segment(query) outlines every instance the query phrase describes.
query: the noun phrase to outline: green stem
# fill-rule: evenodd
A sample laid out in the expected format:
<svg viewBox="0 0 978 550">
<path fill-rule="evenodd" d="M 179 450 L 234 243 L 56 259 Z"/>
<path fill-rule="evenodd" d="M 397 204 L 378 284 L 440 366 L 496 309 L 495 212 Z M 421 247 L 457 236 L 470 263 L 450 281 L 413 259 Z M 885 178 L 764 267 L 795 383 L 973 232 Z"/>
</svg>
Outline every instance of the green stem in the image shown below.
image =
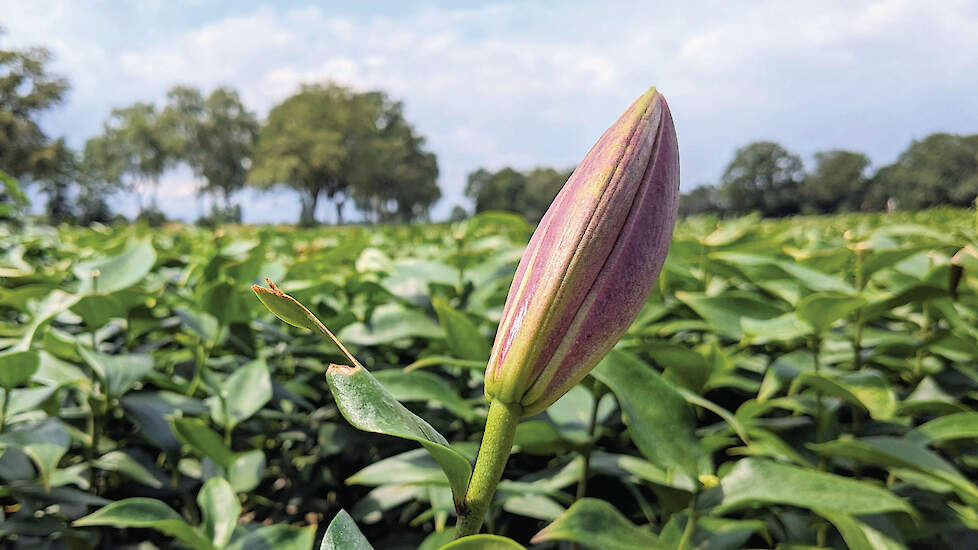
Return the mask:
<svg viewBox="0 0 978 550">
<path fill-rule="evenodd" d="M 816 442 L 821 444 L 824 440 L 823 426 L 824 414 L 824 407 L 822 391 L 816 388 L 816 412 L 815 416 L 816 428 Z M 817 335 L 813 340 L 813 353 L 814 371 L 816 375 L 819 375 L 820 369 L 820 350 L 821 344 L 820 339 Z"/>
<path fill-rule="evenodd" d="M 686 550 L 690 548 L 693 532 L 694 534 L 697 518 L 697 514 L 696 509 L 698 497 L 698 492 L 695 492 L 690 503 L 689 510 L 689 515 L 682 536 L 676 550 Z"/>
<path fill-rule="evenodd" d="M 591 454 L 597 429 L 598 401 L 600 395 L 600 382 L 595 381 L 595 385 L 593 389 L 594 402 L 589 421 L 588 428 L 588 445 L 582 454 L 584 459 L 582 474 L 577 486 L 576 495 L 576 500 L 580 500 L 586 496 L 586 492 L 589 473 Z"/>
<path fill-rule="evenodd" d="M 601 393 L 600 383 L 595 379 L 592 393 L 593 397 L 593 405 L 588 426 L 588 441 L 587 446 L 582 453 L 583 461 L 581 476 L 577 485 L 575 501 L 585 498 L 586 494 L 592 450 L 595 443 L 595 438 L 597 425 L 598 403 Z M 570 550 L 578 550 L 578 543 L 575 541 L 570 544 Z"/>
<path fill-rule="evenodd" d="M 499 400 L 493 400 L 490 405 L 486 427 L 473 473 L 468 486 L 456 529 L 456 538 L 477 534 L 480 530 L 511 451 L 516 428 L 522 414 L 522 407 L 518 404 L 505 403 Z"/>
<path fill-rule="evenodd" d="M 3 388 L 3 403 L 1 408 L 0 406 L 0 432 L 2 434 L 4 427 L 8 414 L 9 397 L 8 393 L 12 392 L 13 388 Z"/>
</svg>

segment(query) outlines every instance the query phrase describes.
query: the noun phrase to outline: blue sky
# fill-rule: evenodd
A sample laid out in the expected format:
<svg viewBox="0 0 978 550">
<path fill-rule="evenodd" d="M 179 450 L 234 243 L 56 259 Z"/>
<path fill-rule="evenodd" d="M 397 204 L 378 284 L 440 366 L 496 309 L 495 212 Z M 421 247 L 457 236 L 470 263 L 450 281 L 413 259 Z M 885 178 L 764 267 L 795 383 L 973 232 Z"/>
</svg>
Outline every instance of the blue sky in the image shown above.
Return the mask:
<svg viewBox="0 0 978 550">
<path fill-rule="evenodd" d="M 0 46 L 46 45 L 55 55 L 54 68 L 72 80 L 68 99 L 44 118 L 45 129 L 77 146 L 97 132 L 111 108 L 139 101 L 161 101 L 170 85 L 234 86 L 261 116 L 304 83 L 331 80 L 361 89 L 381 88 L 405 103 L 407 114 L 438 156 L 444 197 L 433 214 L 444 218 L 455 204 L 469 205 L 462 193 L 467 173 L 479 167 L 573 166 L 617 115 L 650 85 L 657 85 L 670 102 L 679 135 L 683 189 L 717 180 L 736 148 L 756 139 L 775 139 L 810 162 L 814 151 L 843 147 L 868 153 L 876 166 L 891 162 L 912 140 L 936 131 L 978 133 L 978 3 L 965 1 L 921 2 L 902 1 L 694 2 L 674 3 L 638 2 L 298 2 L 183 0 L 0 0 Z M 192 221 L 200 214 L 192 173 L 180 168 L 164 177 L 160 205 L 171 215 Z M 299 216 L 296 197 L 283 191 L 243 197 L 246 222 L 291 221 Z M 119 198 L 116 208 L 131 213 L 134 201 Z"/>
</svg>

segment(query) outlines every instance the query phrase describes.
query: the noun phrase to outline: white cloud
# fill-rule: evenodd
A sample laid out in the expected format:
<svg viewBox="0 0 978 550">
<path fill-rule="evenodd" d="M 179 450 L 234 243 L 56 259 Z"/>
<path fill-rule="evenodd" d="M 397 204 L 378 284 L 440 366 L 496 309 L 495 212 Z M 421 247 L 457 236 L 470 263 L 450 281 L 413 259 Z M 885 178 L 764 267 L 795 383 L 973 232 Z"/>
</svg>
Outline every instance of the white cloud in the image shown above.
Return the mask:
<svg viewBox="0 0 978 550">
<path fill-rule="evenodd" d="M 75 88 L 67 105 L 47 118 L 52 131 L 68 134 L 76 145 L 96 131 L 111 107 L 134 101 L 161 99 L 168 86 L 180 82 L 206 87 L 227 84 L 237 87 L 251 107 L 263 113 L 305 83 L 330 79 L 360 88 L 381 88 L 405 102 L 408 115 L 438 154 L 445 197 L 438 212 L 445 215 L 461 198 L 466 173 L 479 166 L 572 165 L 627 104 L 650 85 L 658 84 L 669 99 L 677 122 L 683 161 L 684 187 L 716 178 L 736 147 L 756 138 L 773 138 L 806 155 L 826 147 L 847 147 L 867 151 L 878 162 L 888 162 L 913 138 L 938 130 L 975 132 L 978 113 L 971 94 L 978 86 L 978 9 L 964 0 L 932 4 L 895 0 L 861 3 L 840 1 L 772 2 L 734 5 L 709 1 L 680 5 L 651 6 L 646 3 L 504 4 L 476 7 L 398 9 L 398 13 L 370 14 L 313 6 L 285 9 L 270 4 L 215 16 L 220 3 L 133 5 L 119 11 L 115 3 L 38 0 L 2 8 L 11 43 L 39 42 L 49 45 L 58 57 L 58 68 L 69 75 Z"/>
</svg>

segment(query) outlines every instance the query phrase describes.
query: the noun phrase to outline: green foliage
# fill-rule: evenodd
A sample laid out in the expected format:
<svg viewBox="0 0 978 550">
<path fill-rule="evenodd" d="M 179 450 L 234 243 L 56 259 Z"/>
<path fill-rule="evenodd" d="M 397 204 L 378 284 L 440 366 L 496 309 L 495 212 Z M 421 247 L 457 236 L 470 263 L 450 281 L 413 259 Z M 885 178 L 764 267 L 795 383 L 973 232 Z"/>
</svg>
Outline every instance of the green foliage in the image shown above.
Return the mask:
<svg viewBox="0 0 978 550">
<path fill-rule="evenodd" d="M 727 210 L 731 213 L 741 215 L 758 210 L 763 216 L 785 216 L 799 211 L 798 195 L 799 185 L 803 175 L 803 166 L 800 158 L 773 142 L 762 141 L 750 144 L 737 150 L 733 159 L 724 171 L 720 191 Z"/>
<path fill-rule="evenodd" d="M 377 91 L 358 93 L 334 84 L 326 86 L 308 85 L 272 109 L 259 134 L 255 163 L 249 178 L 253 184 L 266 188 L 282 184 L 297 190 L 302 198 L 301 225 L 314 225 L 318 203 L 323 195 L 334 202 L 338 222 L 342 223 L 343 206 L 352 197 L 356 206 L 375 221 L 408 221 L 426 216 L 428 208 L 441 196 L 435 181 L 439 172 L 434 155 L 423 150 L 424 138 L 418 135 L 403 117 L 403 106 Z"/>
<path fill-rule="evenodd" d="M 866 173 L 871 163 L 865 154 L 843 150 L 815 152 L 815 169 L 805 174 L 799 158 L 774 142 L 756 142 L 739 149 L 726 169 L 719 186 L 703 185 L 683 194 L 679 213 L 684 216 L 709 213 L 738 215 L 754 211 L 768 217 L 779 217 L 796 213 L 824 213 L 896 210 L 916 210 L 945 205 L 970 207 L 978 194 L 978 135 L 959 135 L 935 133 L 919 141 L 913 141 L 894 163 L 881 167 L 871 177 Z"/>
<path fill-rule="evenodd" d="M 550 168 L 538 167 L 523 173 L 507 166 L 496 172 L 480 169 L 468 175 L 465 195 L 475 201 L 475 213 L 495 210 L 512 212 L 520 214 L 529 221 L 536 222 L 541 219 L 555 197 L 571 174 L 573 170 L 561 171 Z"/>
<path fill-rule="evenodd" d="M 51 56 L 48 50 L 37 47 L 20 50 L 0 50 L 0 170 L 17 179 L 26 178 L 40 181 L 59 172 L 59 165 L 56 161 L 64 149 L 63 141 L 50 139 L 41 129 L 37 119 L 41 114 L 62 101 L 69 87 L 66 78 L 48 72 Z"/>
<path fill-rule="evenodd" d="M 546 411 L 523 422 L 486 523 L 489 534 L 453 543 L 455 514 L 452 486 L 463 486 L 486 422 L 481 370 L 529 227 L 518 215 L 485 212 L 452 226 L 342 227 L 310 230 L 229 226 L 220 232 L 185 226 L 81 228 L 32 226 L 6 234 L 0 255 L 0 546 L 107 548 L 147 543 L 159 548 L 423 548 L 558 548 L 576 541 L 579 548 L 798 548 L 968 548 L 978 532 L 978 399 L 978 271 L 970 253 L 978 243 L 972 211 L 942 209 L 911 214 L 858 214 L 785 220 L 689 218 L 680 223 L 658 287 L 617 349 L 581 384 Z M 267 276 L 282 282 L 280 291 L 259 291 L 264 304 L 247 289 Z"/>
<path fill-rule="evenodd" d="M 198 89 L 178 85 L 167 92 L 167 103 L 160 120 L 161 131 L 169 142 L 168 146 L 176 158 L 188 164 L 198 177 L 204 178 L 205 182 L 199 193 L 212 193 L 221 199 L 221 206 L 216 206 L 212 216 L 217 221 L 231 221 L 240 222 L 240 210 L 235 214 L 235 206 L 232 202 L 232 195 L 244 186 L 259 127 L 256 115 L 244 106 L 235 90 L 225 87 L 215 88 L 206 99 Z"/>
</svg>

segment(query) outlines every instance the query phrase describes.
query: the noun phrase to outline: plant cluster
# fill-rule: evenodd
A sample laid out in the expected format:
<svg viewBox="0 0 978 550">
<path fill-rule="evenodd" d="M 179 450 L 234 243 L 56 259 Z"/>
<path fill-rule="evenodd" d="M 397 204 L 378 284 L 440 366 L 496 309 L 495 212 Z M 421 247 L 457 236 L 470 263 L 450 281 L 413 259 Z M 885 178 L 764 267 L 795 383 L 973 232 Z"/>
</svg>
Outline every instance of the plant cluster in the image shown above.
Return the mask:
<svg viewBox="0 0 978 550">
<path fill-rule="evenodd" d="M 345 419 L 324 378 L 327 364 L 350 361 L 321 335 L 279 323 L 246 289 L 269 275 L 328 326 L 391 396 L 441 434 L 464 461 L 473 462 L 486 418 L 482 376 L 510 281 L 531 229 L 516 216 L 488 212 L 456 225 L 312 230 L 243 227 L 216 233 L 191 227 L 55 228 L 2 229 L 0 327 L 3 427 L 0 436 L 0 541 L 19 548 L 115 547 L 144 542 L 163 548 L 312 548 L 336 516 L 332 537 L 355 524 L 374 548 L 438 548 L 452 540 L 455 509 L 448 477 L 429 452 L 412 441 L 355 430 Z M 769 548 L 792 545 L 854 548 L 959 548 L 973 546 L 978 532 L 978 399 L 978 265 L 973 211 L 935 210 L 911 214 L 866 214 L 781 220 L 692 218 L 680 223 L 656 289 L 620 343 L 584 382 L 543 412 L 519 423 L 513 453 L 487 514 L 487 530 L 533 548 L 556 548 L 570 540 L 586 548 Z"/>
</svg>

